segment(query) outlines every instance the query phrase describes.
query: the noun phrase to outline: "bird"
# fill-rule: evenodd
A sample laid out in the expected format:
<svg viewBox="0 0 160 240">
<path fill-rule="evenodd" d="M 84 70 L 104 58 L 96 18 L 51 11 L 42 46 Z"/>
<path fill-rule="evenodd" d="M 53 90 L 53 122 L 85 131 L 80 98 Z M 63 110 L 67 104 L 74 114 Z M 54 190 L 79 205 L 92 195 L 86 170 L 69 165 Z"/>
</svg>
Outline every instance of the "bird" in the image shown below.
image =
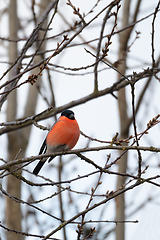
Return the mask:
<svg viewBox="0 0 160 240">
<path fill-rule="evenodd" d="M 74 112 L 70 110 L 65 110 L 63 111 L 62 111 L 61 115 L 57 122 L 53 125 L 51 129 L 48 133 L 40 149 L 39 154 L 39 155 L 44 154 L 49 154 L 58 152 L 63 151 L 71 150 L 76 144 L 79 138 L 80 134 L 80 129 L 78 124 L 75 118 Z M 50 162 L 54 157 L 55 156 L 50 156 L 52 157 L 42 158 L 44 159 L 40 160 L 36 166 L 33 171 L 33 174 L 37 175 L 43 166 L 46 161 Z"/>
</svg>

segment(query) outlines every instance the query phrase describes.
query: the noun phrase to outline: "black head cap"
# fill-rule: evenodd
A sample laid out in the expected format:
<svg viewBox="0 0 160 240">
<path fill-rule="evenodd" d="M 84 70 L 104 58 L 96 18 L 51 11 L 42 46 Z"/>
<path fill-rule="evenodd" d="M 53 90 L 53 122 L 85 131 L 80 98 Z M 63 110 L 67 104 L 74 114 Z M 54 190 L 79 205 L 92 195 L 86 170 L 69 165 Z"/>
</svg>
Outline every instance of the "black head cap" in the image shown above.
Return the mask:
<svg viewBox="0 0 160 240">
<path fill-rule="evenodd" d="M 70 110 L 64 110 L 63 112 L 62 110 L 61 116 L 64 116 L 68 118 L 69 119 L 74 120 L 75 119 L 74 114 L 74 112 Z"/>
</svg>

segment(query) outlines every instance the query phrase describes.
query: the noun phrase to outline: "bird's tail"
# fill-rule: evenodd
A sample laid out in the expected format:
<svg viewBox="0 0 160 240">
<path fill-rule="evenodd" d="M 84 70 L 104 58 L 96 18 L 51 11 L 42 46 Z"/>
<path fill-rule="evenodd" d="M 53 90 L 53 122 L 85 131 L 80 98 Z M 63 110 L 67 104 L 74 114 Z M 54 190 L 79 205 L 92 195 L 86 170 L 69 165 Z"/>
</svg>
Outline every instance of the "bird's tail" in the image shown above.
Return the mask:
<svg viewBox="0 0 160 240">
<path fill-rule="evenodd" d="M 47 160 L 43 161 L 40 160 L 36 166 L 33 171 L 33 174 L 37 175 L 43 166 L 46 161 Z"/>
</svg>

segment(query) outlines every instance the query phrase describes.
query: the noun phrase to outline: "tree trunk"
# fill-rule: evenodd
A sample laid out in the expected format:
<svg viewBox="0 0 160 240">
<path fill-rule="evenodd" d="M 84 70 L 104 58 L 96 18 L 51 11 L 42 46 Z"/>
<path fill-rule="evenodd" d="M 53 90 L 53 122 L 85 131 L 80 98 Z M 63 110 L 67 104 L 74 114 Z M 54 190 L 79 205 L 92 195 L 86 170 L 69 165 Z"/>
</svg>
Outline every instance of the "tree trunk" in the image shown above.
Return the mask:
<svg viewBox="0 0 160 240">
<path fill-rule="evenodd" d="M 8 161 L 14 160 L 16 156 L 20 149 L 23 149 L 19 157 L 24 157 L 28 142 L 31 130 L 31 126 L 27 127 L 18 131 L 14 131 L 8 134 Z M 6 224 L 7 228 L 12 229 L 16 231 L 22 231 L 21 223 L 22 221 L 22 215 L 20 203 L 13 201 L 13 199 L 6 197 Z M 10 0 L 9 11 L 9 23 L 10 39 L 17 39 L 18 24 L 17 11 L 17 4 L 16 0 Z M 38 96 L 37 84 L 33 84 L 35 85 L 29 87 L 28 95 L 26 103 L 25 111 L 24 112 L 24 116 L 30 116 L 35 114 L 35 110 L 37 102 Z M 7 121 L 12 121 L 16 119 L 17 109 L 17 93 L 15 89 L 8 95 L 7 116 Z M 10 174 L 7 179 L 7 191 L 10 195 L 15 197 L 21 200 L 21 181 L 16 178 Z M 14 62 L 17 57 L 17 44 L 13 42 L 9 42 L 9 62 Z M 8 240 L 23 240 L 24 236 L 20 234 L 15 233 L 11 231 L 7 231 L 6 236 Z M 49 0 L 45 1 L 41 0 L 41 4 L 44 8 L 40 8 L 39 16 L 40 16 L 49 3 Z M 34 58 L 34 64 L 38 63 L 41 59 L 41 55 Z M 44 33 L 43 30 L 39 35 L 40 39 L 44 38 L 43 37 Z M 40 50 L 45 50 L 45 44 L 41 45 Z M 47 22 L 43 25 L 44 29 L 47 27 Z M 35 73 L 39 70 L 35 69 L 31 74 Z M 40 81 L 41 77 L 39 77 L 38 84 Z M 11 171 L 14 169 L 12 168 L 9 170 Z M 11 73 L 9 77 L 11 78 Z"/>
<path fill-rule="evenodd" d="M 22 217 L 21 208 L 20 204 L 12 200 L 11 198 L 7 197 L 6 200 L 6 225 L 9 229 L 13 229 L 17 231 L 21 231 L 21 223 Z M 17 39 L 18 24 L 17 11 L 17 1 L 15 0 L 10 0 L 9 9 L 9 29 L 10 39 Z M 8 161 L 10 161 L 14 159 L 20 149 L 20 136 L 17 132 L 13 132 L 8 134 Z M 10 174 L 7 179 L 7 192 L 12 196 L 14 196 L 21 200 L 21 182 L 13 176 Z M 17 110 L 17 93 L 15 89 L 9 96 L 8 98 L 7 113 L 7 121 L 11 121 L 15 119 L 16 118 Z M 17 57 L 17 43 L 15 42 L 9 42 L 9 62 L 14 62 Z M 22 240 L 25 238 L 21 235 L 13 232 L 7 231 L 6 235 L 7 239 L 7 240 L 11 240 L 15 239 L 18 240 Z M 9 78 L 11 78 L 11 74 L 10 72 Z"/>
<path fill-rule="evenodd" d="M 123 88 L 118 91 L 118 104 L 120 120 L 120 138 L 125 140 L 128 136 L 129 132 L 128 120 L 127 107 L 126 95 L 125 88 Z M 119 50 L 119 60 L 118 71 L 124 75 L 125 75 L 126 69 L 126 57 L 127 53 L 128 35 L 127 31 L 122 31 L 119 36 L 119 45 L 120 43 Z M 125 221 L 125 197 L 123 193 L 116 198 L 116 221 Z M 130 0 L 126 0 L 123 5 L 123 13 L 122 28 L 126 26 L 128 24 Z M 124 240 L 125 238 L 125 223 L 121 224 L 117 224 L 116 227 L 116 240 Z M 118 172 L 122 173 L 126 173 L 127 167 L 127 154 L 123 155 L 118 164 Z M 117 189 L 118 189 L 125 184 L 125 177 L 118 176 L 117 179 Z M 120 73 L 118 74 L 118 81 L 121 77 Z M 122 153 L 121 151 L 120 154 Z"/>
</svg>

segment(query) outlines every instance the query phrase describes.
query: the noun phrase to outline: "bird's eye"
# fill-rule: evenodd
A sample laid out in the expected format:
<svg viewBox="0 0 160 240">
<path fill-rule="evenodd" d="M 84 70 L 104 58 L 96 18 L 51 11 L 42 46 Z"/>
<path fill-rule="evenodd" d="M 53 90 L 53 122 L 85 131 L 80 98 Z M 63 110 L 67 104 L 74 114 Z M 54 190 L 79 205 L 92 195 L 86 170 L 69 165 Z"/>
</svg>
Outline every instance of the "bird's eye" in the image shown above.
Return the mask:
<svg viewBox="0 0 160 240">
<path fill-rule="evenodd" d="M 75 118 L 73 113 L 72 112 L 69 116 L 69 120 L 70 119 L 74 120 Z"/>
</svg>

